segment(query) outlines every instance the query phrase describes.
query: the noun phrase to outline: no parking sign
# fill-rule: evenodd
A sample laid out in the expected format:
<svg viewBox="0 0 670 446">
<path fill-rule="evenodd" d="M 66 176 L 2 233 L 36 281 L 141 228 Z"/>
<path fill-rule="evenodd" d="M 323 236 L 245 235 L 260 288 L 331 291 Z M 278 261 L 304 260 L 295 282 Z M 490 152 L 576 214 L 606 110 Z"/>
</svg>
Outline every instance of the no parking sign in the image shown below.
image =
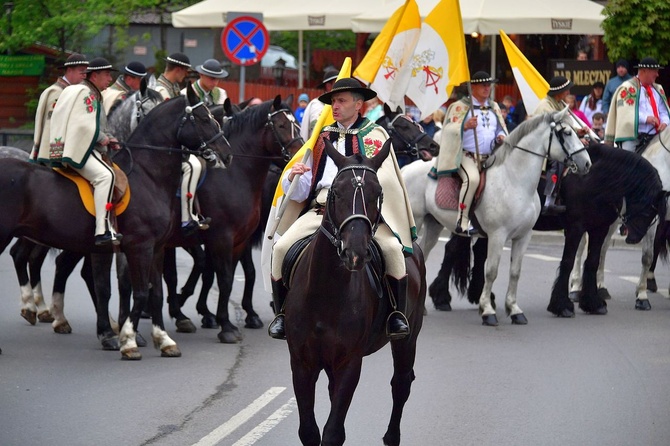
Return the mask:
<svg viewBox="0 0 670 446">
<path fill-rule="evenodd" d="M 270 40 L 267 30 L 261 21 L 251 16 L 239 16 L 229 22 L 224 29 L 221 36 L 221 45 L 225 54 L 233 63 L 243 66 L 248 66 L 259 62 L 268 50 Z"/>
</svg>

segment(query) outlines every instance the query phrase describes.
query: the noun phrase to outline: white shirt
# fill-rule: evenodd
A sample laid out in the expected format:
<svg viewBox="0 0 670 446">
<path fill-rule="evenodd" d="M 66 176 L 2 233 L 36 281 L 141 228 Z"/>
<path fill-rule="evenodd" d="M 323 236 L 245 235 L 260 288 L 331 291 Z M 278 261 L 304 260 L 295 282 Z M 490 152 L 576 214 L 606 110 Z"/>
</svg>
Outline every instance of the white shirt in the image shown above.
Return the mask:
<svg viewBox="0 0 670 446">
<path fill-rule="evenodd" d="M 477 133 L 478 150 L 480 155 L 487 155 L 491 153 L 496 136 L 505 135 L 505 132 L 499 124 L 495 112 L 490 108 L 488 99 L 485 104 L 481 104 L 474 98 L 472 98 L 474 109 L 474 113 L 477 118 L 477 127 L 473 129 L 464 130 L 462 138 L 462 145 L 464 150 L 472 153 L 476 153 L 475 144 L 474 129 Z M 471 111 L 468 111 L 465 120 L 471 119 Z M 484 109 L 478 108 L 483 107 Z"/>
<path fill-rule="evenodd" d="M 653 110 L 646 88 L 642 84 L 640 88 L 641 90 L 639 99 L 638 114 L 639 118 L 638 125 L 638 133 L 656 133 L 654 125 L 645 123 L 649 116 L 654 116 Z M 651 90 L 657 106 L 660 122 L 663 123 L 670 124 L 670 118 L 664 102 L 659 93 L 651 86 Z"/>
<path fill-rule="evenodd" d="M 313 157 L 311 157 L 306 164 L 311 169 L 300 176 L 298 184 L 291 197 L 292 200 L 299 202 L 306 200 L 309 195 L 314 173 L 313 162 Z M 316 186 L 317 191 L 323 188 L 330 188 L 337 173 L 338 169 L 333 160 L 324 153 L 323 156 L 326 156 L 326 162 L 323 174 Z M 346 155 L 344 134 L 341 134 L 341 137 L 332 144 L 341 154 Z M 283 190 L 287 191 L 292 183 L 288 180 L 291 170 L 289 169 L 282 179 Z M 337 125 L 340 128 L 346 128 L 338 122 Z"/>
</svg>

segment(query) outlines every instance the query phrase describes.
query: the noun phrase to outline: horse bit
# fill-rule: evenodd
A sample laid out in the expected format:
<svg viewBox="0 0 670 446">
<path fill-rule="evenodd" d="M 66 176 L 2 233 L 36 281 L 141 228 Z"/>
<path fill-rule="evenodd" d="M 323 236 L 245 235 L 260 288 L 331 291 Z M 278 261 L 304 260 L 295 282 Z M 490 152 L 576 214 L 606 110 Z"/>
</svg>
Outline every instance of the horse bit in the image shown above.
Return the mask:
<svg viewBox="0 0 670 446">
<path fill-rule="evenodd" d="M 418 143 L 425 138 L 431 138 L 425 132 L 421 126 L 421 125 L 415 122 L 410 118 L 402 114 L 398 114 L 390 121 L 386 115 L 385 117 L 388 124 L 387 128 L 389 136 L 398 138 L 404 145 L 404 150 L 395 150 L 395 154 L 402 154 L 409 155 L 413 157 L 417 157 L 419 153 L 418 147 Z M 396 121 L 401 118 L 406 120 L 410 123 L 418 128 L 420 132 L 414 139 L 410 141 L 401 134 L 394 126 Z"/>
<path fill-rule="evenodd" d="M 195 154 L 200 156 L 207 161 L 212 162 L 216 161 L 218 156 L 214 150 L 208 146 L 219 138 L 222 138 L 228 146 L 231 146 L 224 134 L 218 121 L 214 118 L 209 110 L 202 101 L 192 106 L 189 105 L 185 107 L 184 114 L 181 119 L 177 133 L 177 139 L 179 142 L 182 129 L 187 121 L 191 123 L 195 126 L 195 117 L 192 111 L 201 106 L 204 106 L 207 111 L 210 121 L 214 121 L 220 131 L 205 142 L 196 127 L 196 132 L 200 141 L 198 149 L 192 149 L 182 145 L 181 152 L 188 154 Z"/>
<path fill-rule="evenodd" d="M 268 113 L 268 120 L 266 125 L 270 127 L 272 131 L 276 141 L 280 146 L 283 160 L 287 162 L 291 159 L 289 148 L 296 142 L 300 142 L 303 146 L 304 141 L 300 134 L 300 128 L 290 110 L 285 109 L 281 109 L 276 111 Z M 285 144 L 282 142 L 281 137 L 277 129 L 273 120 L 273 117 L 281 113 L 291 124 L 291 139 Z"/>
<path fill-rule="evenodd" d="M 361 165 L 350 165 L 342 168 L 338 173 L 333 181 L 333 186 L 338 177 L 351 170 L 352 176 L 351 182 L 354 187 L 352 203 L 352 214 L 349 216 L 337 227 L 330 213 L 330 209 L 335 199 L 334 186 L 329 190 L 326 209 L 326 219 L 332 228 L 332 234 L 322 225 L 320 229 L 337 249 L 338 255 L 343 251 L 343 242 L 341 238 L 342 229 L 348 223 L 357 219 L 362 219 L 368 224 L 372 237 L 375 234 L 381 220 L 381 210 L 383 199 L 383 191 L 379 196 L 377 204 L 377 215 L 374 223 L 369 219 L 364 190 L 366 173 L 370 171 L 372 175 L 377 175 L 376 171 L 369 167 Z M 362 209 L 362 213 L 357 211 L 357 197 L 359 197 Z M 363 173 L 357 174 L 356 170 L 362 170 Z"/>
</svg>

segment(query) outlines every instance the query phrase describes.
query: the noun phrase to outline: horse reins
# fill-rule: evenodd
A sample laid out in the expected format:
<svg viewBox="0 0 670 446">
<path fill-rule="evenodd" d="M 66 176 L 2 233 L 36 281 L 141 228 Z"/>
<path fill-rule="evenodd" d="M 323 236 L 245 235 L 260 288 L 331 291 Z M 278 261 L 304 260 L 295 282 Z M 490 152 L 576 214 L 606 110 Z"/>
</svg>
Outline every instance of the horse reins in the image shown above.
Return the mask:
<svg viewBox="0 0 670 446">
<path fill-rule="evenodd" d="M 369 172 L 376 176 L 377 174 L 375 170 L 369 167 L 361 165 L 352 165 L 341 168 L 333 181 L 333 186 L 339 176 L 351 170 L 352 176 L 351 181 L 354 187 L 352 203 L 352 214 L 346 218 L 343 222 L 338 225 L 334 222 L 330 212 L 330 208 L 335 199 L 332 185 L 328 195 L 325 219 L 330 225 L 332 229 L 332 233 L 327 230 L 323 225 L 319 226 L 321 231 L 337 249 L 339 254 L 342 250 L 343 243 L 341 239 L 342 228 L 348 223 L 357 219 L 361 219 L 368 223 L 372 237 L 375 234 L 381 219 L 381 210 L 383 199 L 383 193 L 380 194 L 377 206 L 377 215 L 374 223 L 370 220 L 365 200 L 364 190 L 366 173 Z M 362 213 L 357 211 L 357 197 L 359 197 L 362 207 Z M 357 174 L 355 170 L 363 170 L 362 174 Z"/>
<path fill-rule="evenodd" d="M 404 145 L 404 150 L 398 150 L 394 148 L 395 153 L 409 155 L 413 157 L 417 157 L 419 153 L 418 147 L 418 143 L 425 138 L 430 138 L 419 124 L 414 122 L 408 117 L 399 113 L 390 121 L 386 115 L 385 119 L 388 124 L 386 129 L 392 138 L 398 138 Z M 399 118 L 405 119 L 419 128 L 420 132 L 414 139 L 410 141 L 403 136 L 401 132 L 398 132 L 394 124 Z"/>
<path fill-rule="evenodd" d="M 586 151 L 586 147 L 583 147 L 574 151 L 573 153 L 569 153 L 565 146 L 565 139 L 563 133 L 566 125 L 560 122 L 561 127 L 558 126 L 559 123 L 553 122 L 550 124 L 551 130 L 549 137 L 549 142 L 547 148 L 547 155 L 542 155 L 517 145 L 512 146 L 512 147 L 533 155 L 549 159 L 550 155 L 551 147 L 554 135 L 558 138 L 561 148 L 566 156 L 563 162 L 574 173 L 577 169 L 576 163 L 573 161 L 573 157 L 583 151 Z"/>
<path fill-rule="evenodd" d="M 265 124 L 270 127 L 277 142 L 280 146 L 283 160 L 287 162 L 291 159 L 289 148 L 296 142 L 300 142 L 301 148 L 304 144 L 304 140 L 300 134 L 300 128 L 289 110 L 285 109 L 280 109 L 268 114 L 268 122 Z M 291 124 L 291 138 L 285 145 L 281 140 L 281 138 L 272 118 L 281 112 Z"/>
</svg>

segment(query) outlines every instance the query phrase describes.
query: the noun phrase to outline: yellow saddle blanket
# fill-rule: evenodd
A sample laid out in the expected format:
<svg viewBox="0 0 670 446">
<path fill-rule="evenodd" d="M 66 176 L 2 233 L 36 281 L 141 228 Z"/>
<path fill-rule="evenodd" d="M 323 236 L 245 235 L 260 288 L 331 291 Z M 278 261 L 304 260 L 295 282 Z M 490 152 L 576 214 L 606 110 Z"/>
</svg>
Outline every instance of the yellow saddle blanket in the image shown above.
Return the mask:
<svg viewBox="0 0 670 446">
<path fill-rule="evenodd" d="M 54 168 L 53 170 L 74 182 L 77 186 L 82 203 L 91 216 L 95 216 L 95 208 L 93 196 L 93 188 L 89 182 L 72 169 Z M 117 165 L 113 165 L 116 179 L 115 184 L 115 190 L 113 196 L 114 212 L 117 216 L 123 213 L 129 204 L 130 198 L 130 188 L 125 174 Z"/>
</svg>

